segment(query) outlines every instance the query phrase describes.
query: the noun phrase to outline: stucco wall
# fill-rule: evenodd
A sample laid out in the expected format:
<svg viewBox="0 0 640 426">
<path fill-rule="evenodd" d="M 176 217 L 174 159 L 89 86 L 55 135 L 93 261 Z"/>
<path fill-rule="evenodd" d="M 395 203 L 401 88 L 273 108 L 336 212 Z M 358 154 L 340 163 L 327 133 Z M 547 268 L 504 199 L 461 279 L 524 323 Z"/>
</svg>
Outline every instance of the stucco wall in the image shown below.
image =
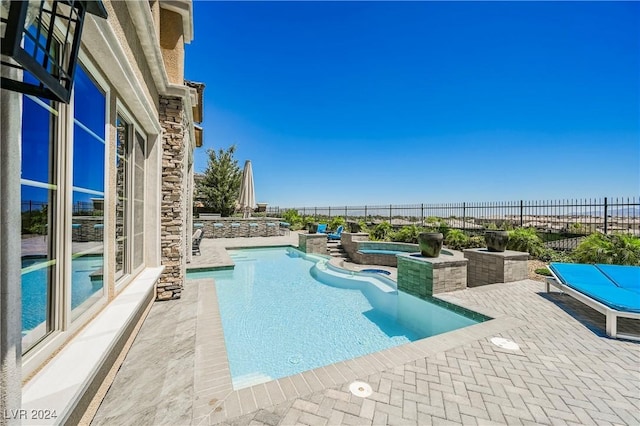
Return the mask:
<svg viewBox="0 0 640 426">
<path fill-rule="evenodd" d="M 160 45 L 162 50 L 163 58 L 169 82 L 173 84 L 184 84 L 184 50 L 183 29 L 182 16 L 175 12 L 164 9 L 161 9 L 160 14 L 161 29 L 160 38 Z"/>
<path fill-rule="evenodd" d="M 158 92 L 143 50 L 130 14 L 129 9 L 124 1 L 115 1 L 111 2 L 105 2 L 105 7 L 109 14 L 109 22 L 117 36 L 125 52 L 127 61 L 133 65 L 136 79 L 144 82 L 143 86 L 148 95 L 156 106 L 158 105 Z M 154 113 L 157 115 L 157 108 Z"/>
</svg>

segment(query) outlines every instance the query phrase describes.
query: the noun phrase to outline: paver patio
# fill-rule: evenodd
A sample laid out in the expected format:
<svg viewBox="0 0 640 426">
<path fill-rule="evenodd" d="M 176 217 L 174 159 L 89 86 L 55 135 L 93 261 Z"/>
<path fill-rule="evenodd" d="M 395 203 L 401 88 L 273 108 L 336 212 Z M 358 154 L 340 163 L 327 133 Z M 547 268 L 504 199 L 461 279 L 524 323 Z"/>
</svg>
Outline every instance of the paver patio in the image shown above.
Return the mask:
<svg viewBox="0 0 640 426">
<path fill-rule="evenodd" d="M 439 295 L 444 299 L 471 309 L 493 314 L 496 320 L 427 339 L 370 356 L 236 391 L 232 391 L 212 279 L 188 280 L 181 300 L 155 303 L 95 416 L 92 424 L 258 424 L 357 425 L 380 424 L 640 424 L 640 344 L 606 338 L 604 331 L 604 317 L 566 295 L 543 292 L 544 283 L 529 280 L 485 286 Z M 205 265 L 225 260 L 223 246 L 247 246 L 266 243 L 255 238 L 222 241 L 202 240 L 203 258 L 192 263 Z M 349 392 L 348 385 L 356 379 L 369 383 L 375 392 L 368 398 L 356 397 Z M 489 340 L 496 335 L 519 343 L 520 351 L 510 351 L 494 346 Z M 267 245 L 296 244 L 297 235 L 267 238 Z M 638 323 L 622 321 L 621 327 L 640 333 Z"/>
</svg>

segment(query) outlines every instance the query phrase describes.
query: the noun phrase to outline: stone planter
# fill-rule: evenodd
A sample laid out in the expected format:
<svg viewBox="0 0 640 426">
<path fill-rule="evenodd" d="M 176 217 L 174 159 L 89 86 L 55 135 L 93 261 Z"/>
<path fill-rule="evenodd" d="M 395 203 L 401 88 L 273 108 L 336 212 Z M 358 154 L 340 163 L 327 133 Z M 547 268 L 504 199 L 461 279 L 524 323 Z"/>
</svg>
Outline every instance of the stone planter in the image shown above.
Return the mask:
<svg viewBox="0 0 640 426">
<path fill-rule="evenodd" d="M 485 231 L 485 240 L 487 248 L 490 252 L 503 252 L 506 250 L 507 244 L 509 240 L 509 236 L 507 231 L 499 230 L 495 230 L 491 231 Z"/>
<path fill-rule="evenodd" d="M 425 232 L 418 235 L 418 241 L 420 249 L 422 256 L 433 258 L 438 257 L 443 244 L 443 234 L 435 232 Z"/>
</svg>

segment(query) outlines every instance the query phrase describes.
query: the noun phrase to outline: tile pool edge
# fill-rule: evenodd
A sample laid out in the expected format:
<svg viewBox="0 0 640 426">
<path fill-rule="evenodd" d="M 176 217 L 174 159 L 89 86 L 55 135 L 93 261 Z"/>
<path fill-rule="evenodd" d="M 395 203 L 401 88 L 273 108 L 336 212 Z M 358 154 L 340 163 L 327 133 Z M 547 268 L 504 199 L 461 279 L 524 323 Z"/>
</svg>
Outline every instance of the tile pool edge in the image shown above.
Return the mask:
<svg viewBox="0 0 640 426">
<path fill-rule="evenodd" d="M 194 369 L 195 383 L 193 410 L 193 424 L 201 424 L 206 419 L 217 422 L 233 418 L 322 390 L 339 386 L 356 379 L 364 379 L 368 376 L 389 369 L 494 335 L 501 332 L 526 325 L 525 321 L 495 312 L 482 312 L 494 318 L 487 321 L 370 354 L 238 390 L 233 390 L 216 291 L 212 278 L 196 279 L 198 295 L 198 313 L 196 323 L 196 353 Z"/>
</svg>

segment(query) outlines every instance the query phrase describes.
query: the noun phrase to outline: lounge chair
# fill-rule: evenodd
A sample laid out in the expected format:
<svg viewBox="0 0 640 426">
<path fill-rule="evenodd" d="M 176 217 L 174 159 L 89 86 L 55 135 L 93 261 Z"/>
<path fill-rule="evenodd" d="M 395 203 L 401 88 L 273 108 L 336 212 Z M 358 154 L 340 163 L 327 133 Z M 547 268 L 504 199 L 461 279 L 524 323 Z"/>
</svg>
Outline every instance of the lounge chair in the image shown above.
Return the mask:
<svg viewBox="0 0 640 426">
<path fill-rule="evenodd" d="M 331 233 L 327 234 L 328 239 L 331 240 L 339 240 L 341 239 L 341 235 L 344 229 L 344 228 L 341 224 L 337 229 L 335 233 Z"/>
<path fill-rule="evenodd" d="M 640 336 L 618 333 L 617 328 L 617 317 L 640 319 L 640 267 L 636 266 L 570 264 L 560 263 L 551 263 L 549 268 L 553 276 L 546 279 L 546 291 L 550 291 L 550 285 L 554 285 L 564 292 L 606 316 L 606 334 L 613 338 L 621 338 L 640 341 Z"/>
<path fill-rule="evenodd" d="M 202 229 L 197 229 L 193 235 L 192 240 L 192 254 L 196 254 L 200 255 L 201 254 L 200 249 L 200 243 L 202 239 L 203 235 L 203 233 Z"/>
<path fill-rule="evenodd" d="M 316 233 L 326 233 L 327 229 L 327 224 L 318 224 L 317 228 Z"/>
</svg>

